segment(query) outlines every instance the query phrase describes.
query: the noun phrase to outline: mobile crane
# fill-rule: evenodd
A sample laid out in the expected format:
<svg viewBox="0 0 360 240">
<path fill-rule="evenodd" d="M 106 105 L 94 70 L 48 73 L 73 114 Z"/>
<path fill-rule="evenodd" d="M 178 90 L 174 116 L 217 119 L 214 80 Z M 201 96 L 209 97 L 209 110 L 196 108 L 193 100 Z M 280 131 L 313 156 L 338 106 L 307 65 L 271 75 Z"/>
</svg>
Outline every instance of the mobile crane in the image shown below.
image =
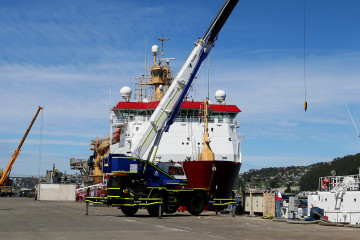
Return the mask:
<svg viewBox="0 0 360 240">
<path fill-rule="evenodd" d="M 206 205 L 225 205 L 234 203 L 234 199 L 215 199 L 209 194 L 208 189 L 198 188 L 191 188 L 187 186 L 187 180 L 181 179 L 177 179 L 153 163 L 156 153 L 163 131 L 168 131 L 171 125 L 175 120 L 181 109 L 182 104 L 187 94 L 198 71 L 210 52 L 217 38 L 218 34 L 238 2 L 238 0 L 226 0 L 203 37 L 199 39 L 195 42 L 195 46 L 155 110 L 148 121 L 144 123 L 136 134 L 131 139 L 127 139 L 127 144 L 124 148 L 120 149 L 115 145 L 111 145 L 110 152 L 103 160 L 103 173 L 110 173 L 107 185 L 108 188 L 106 197 L 86 197 L 86 207 L 90 203 L 101 204 L 105 204 L 119 207 L 125 215 L 131 216 L 137 213 L 139 206 L 146 206 L 148 211 L 151 216 L 161 216 L 162 212 L 169 213 L 175 213 L 179 206 L 186 206 L 188 211 L 193 215 L 199 215 L 203 210 Z"/>
<path fill-rule="evenodd" d="M 7 196 L 5 195 L 11 196 L 12 194 L 12 190 L 9 177 L 12 167 L 21 151 L 21 148 L 37 117 L 39 113 L 43 108 L 39 106 L 37 111 L 30 124 L 21 141 L 17 148 L 13 154 L 10 161 L 7 166 L 4 172 L 1 169 L 0 176 L 0 182 L 1 196 Z"/>
</svg>

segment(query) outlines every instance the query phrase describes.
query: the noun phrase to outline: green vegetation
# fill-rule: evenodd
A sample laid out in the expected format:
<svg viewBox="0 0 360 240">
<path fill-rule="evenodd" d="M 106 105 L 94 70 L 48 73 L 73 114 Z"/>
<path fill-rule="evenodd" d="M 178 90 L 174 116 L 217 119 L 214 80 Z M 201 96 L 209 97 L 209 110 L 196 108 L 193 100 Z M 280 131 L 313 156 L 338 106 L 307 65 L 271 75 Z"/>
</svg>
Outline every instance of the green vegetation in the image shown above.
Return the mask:
<svg viewBox="0 0 360 240">
<path fill-rule="evenodd" d="M 336 158 L 330 162 L 323 162 L 314 164 L 307 166 L 300 166 L 263 168 L 258 170 L 252 169 L 246 172 L 240 174 L 236 184 L 237 189 L 256 188 L 275 188 L 286 187 L 288 193 L 291 186 L 300 186 L 300 191 L 313 191 L 318 190 L 319 177 L 327 176 L 331 175 L 331 171 L 335 170 L 337 175 L 351 175 L 359 173 L 360 161 L 360 153 L 358 154 L 345 156 L 341 158 Z"/>
<path fill-rule="evenodd" d="M 326 162 L 318 163 L 311 165 L 309 171 L 301 178 L 300 183 L 300 191 L 309 191 L 318 190 L 318 181 L 319 177 L 330 176 L 332 170 L 336 170 L 336 175 L 351 175 L 359 173 L 360 161 L 360 153 L 355 155 L 350 155 L 340 158 L 336 158 L 330 162 Z"/>
</svg>

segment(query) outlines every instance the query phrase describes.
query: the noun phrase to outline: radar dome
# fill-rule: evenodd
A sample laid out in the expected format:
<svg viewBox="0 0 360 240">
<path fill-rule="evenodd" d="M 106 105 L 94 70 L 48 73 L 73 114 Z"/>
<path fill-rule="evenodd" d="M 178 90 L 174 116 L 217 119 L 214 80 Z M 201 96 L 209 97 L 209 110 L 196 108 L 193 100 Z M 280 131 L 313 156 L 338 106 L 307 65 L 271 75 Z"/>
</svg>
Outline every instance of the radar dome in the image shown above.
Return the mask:
<svg viewBox="0 0 360 240">
<path fill-rule="evenodd" d="M 130 87 L 126 86 L 125 86 L 121 88 L 120 93 L 121 97 L 126 101 L 129 101 L 131 97 L 132 91 Z"/>
<path fill-rule="evenodd" d="M 226 95 L 225 91 L 221 90 L 217 90 L 215 94 L 215 97 L 216 101 L 220 103 L 220 104 L 225 103 Z"/>
<path fill-rule="evenodd" d="M 159 49 L 160 48 L 156 45 L 153 45 L 152 48 L 152 53 L 158 53 Z"/>
</svg>

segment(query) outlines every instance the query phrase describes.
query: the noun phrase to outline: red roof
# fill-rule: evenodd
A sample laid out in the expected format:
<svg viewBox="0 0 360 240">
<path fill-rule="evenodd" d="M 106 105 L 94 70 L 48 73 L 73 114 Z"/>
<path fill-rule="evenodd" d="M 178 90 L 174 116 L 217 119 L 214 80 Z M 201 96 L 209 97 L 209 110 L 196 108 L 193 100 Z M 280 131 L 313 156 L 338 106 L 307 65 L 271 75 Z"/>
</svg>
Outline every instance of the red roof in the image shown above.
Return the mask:
<svg viewBox="0 0 360 240">
<path fill-rule="evenodd" d="M 117 107 L 116 105 L 115 109 L 143 109 L 141 110 L 155 109 L 159 103 L 159 101 L 154 101 L 156 102 L 118 102 Z M 241 110 L 235 105 L 225 105 L 215 104 L 211 104 L 210 103 L 209 108 L 210 109 L 217 112 L 241 112 Z M 204 108 L 204 104 L 203 102 L 199 102 L 185 101 L 183 104 L 182 108 L 185 109 L 200 109 L 200 105 L 202 109 Z"/>
</svg>

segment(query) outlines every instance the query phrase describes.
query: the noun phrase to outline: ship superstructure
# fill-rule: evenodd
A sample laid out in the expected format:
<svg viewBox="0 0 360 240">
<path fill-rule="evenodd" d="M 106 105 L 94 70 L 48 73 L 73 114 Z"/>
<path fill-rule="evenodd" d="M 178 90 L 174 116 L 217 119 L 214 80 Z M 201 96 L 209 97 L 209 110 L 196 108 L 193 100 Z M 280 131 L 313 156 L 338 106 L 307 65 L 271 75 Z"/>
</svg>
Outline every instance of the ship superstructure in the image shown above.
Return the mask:
<svg viewBox="0 0 360 240">
<path fill-rule="evenodd" d="M 198 156 L 203 146 L 204 121 L 202 113 L 204 106 L 204 102 L 185 101 L 179 116 L 173 124 L 169 132 L 164 132 L 153 163 L 171 161 L 180 162 L 188 160 L 198 160 Z M 213 104 L 209 106 L 209 117 L 208 124 L 209 134 L 211 141 L 211 147 L 215 155 L 215 159 L 236 162 L 241 162 L 240 139 L 237 131 L 239 124 L 236 120 L 236 115 L 241 111 L 236 105 L 229 105 Z M 132 137 L 149 118 L 159 102 L 119 102 L 113 110 L 112 120 L 114 131 L 119 132 L 119 141 L 111 145 L 111 153 L 124 153 L 125 145 L 128 144 Z"/>
</svg>

